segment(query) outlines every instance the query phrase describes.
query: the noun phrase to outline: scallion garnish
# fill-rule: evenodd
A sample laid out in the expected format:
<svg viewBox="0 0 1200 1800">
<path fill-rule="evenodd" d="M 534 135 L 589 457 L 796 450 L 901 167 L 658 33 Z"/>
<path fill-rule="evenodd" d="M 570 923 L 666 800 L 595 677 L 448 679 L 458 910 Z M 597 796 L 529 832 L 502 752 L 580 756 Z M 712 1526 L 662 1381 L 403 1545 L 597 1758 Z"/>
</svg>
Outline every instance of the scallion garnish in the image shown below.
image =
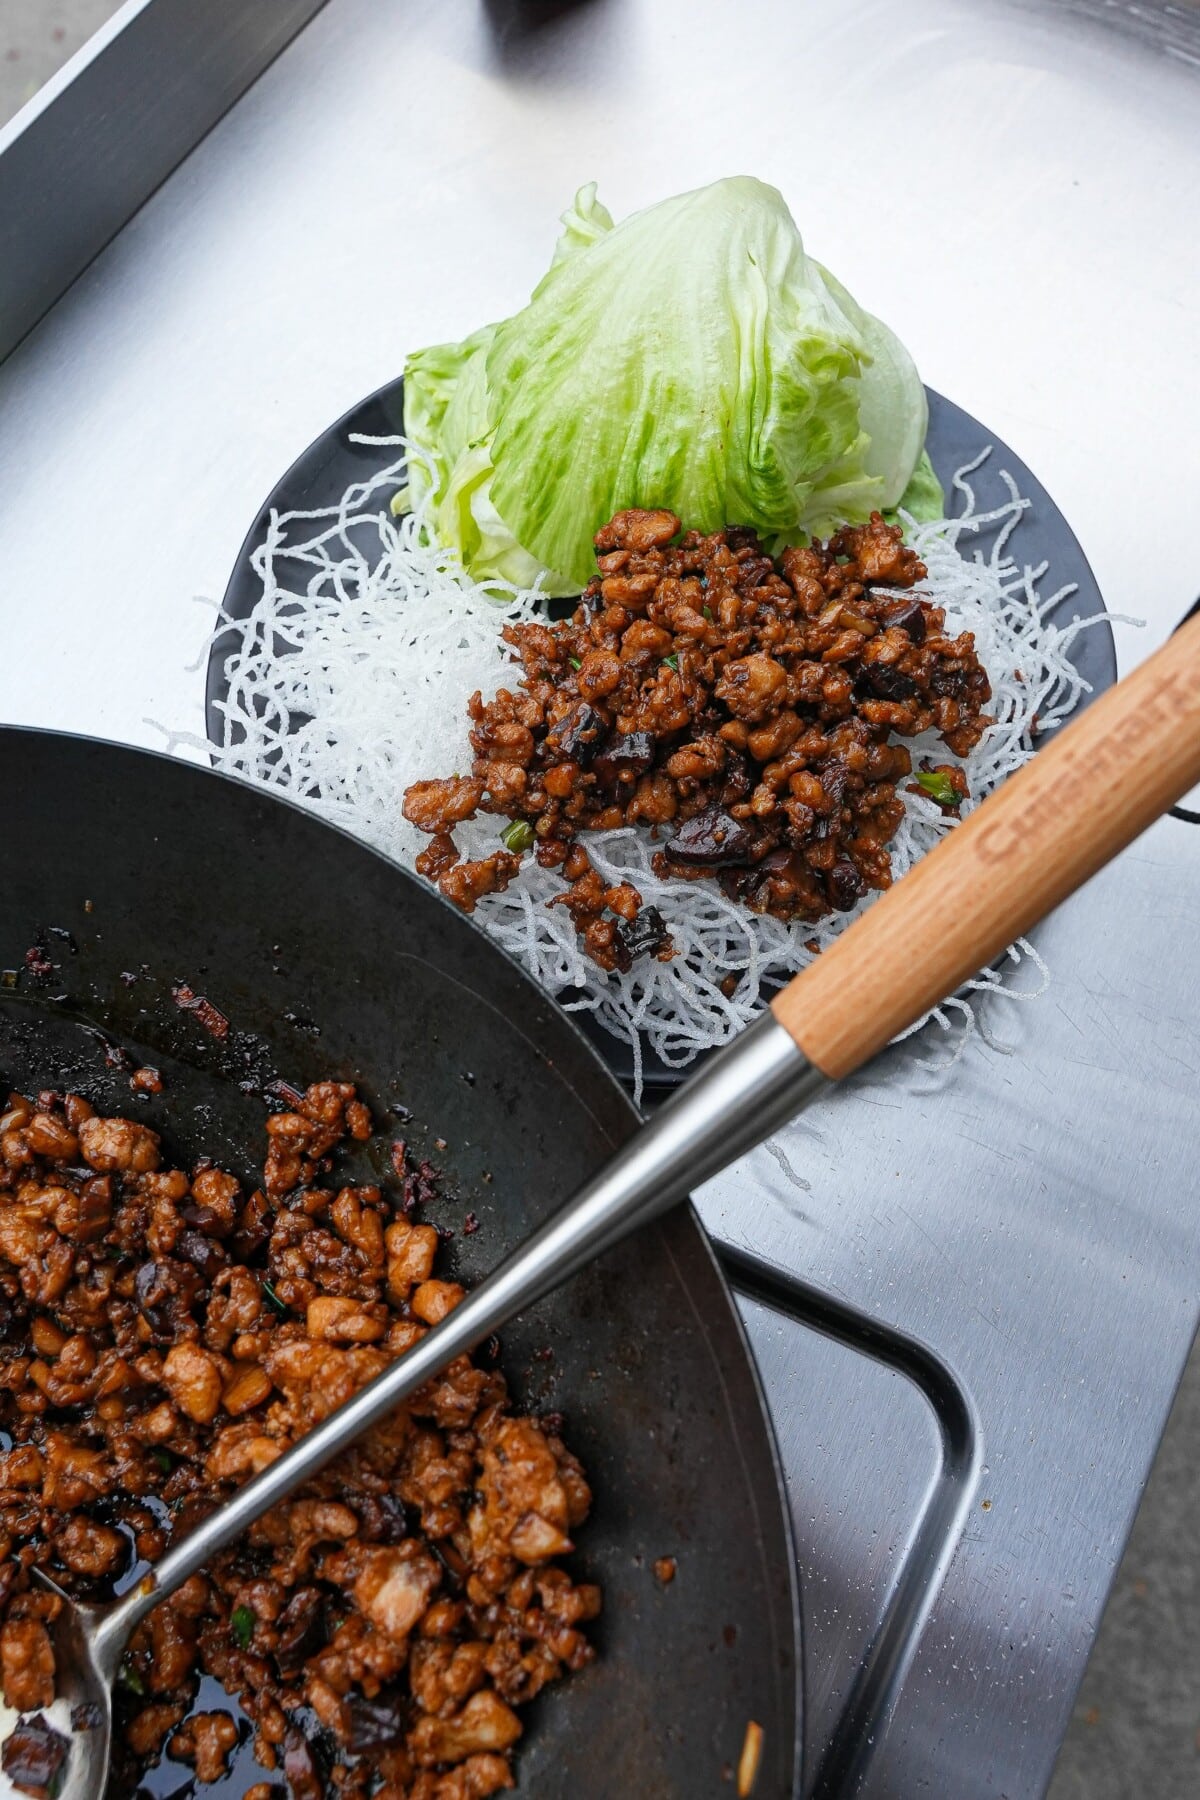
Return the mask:
<svg viewBox="0 0 1200 1800">
<path fill-rule="evenodd" d="M 962 797 L 949 775 L 941 771 L 924 771 L 918 773 L 916 779 L 922 790 L 943 807 L 958 807 L 961 803 Z"/>
<path fill-rule="evenodd" d="M 146 1683 L 135 1665 L 126 1659 L 122 1663 L 119 1669 L 117 1679 L 120 1685 L 137 1697 L 144 1697 L 147 1692 Z"/>
<path fill-rule="evenodd" d="M 569 656 L 568 659 L 573 669 L 577 671 L 581 668 L 581 660 L 573 656 Z"/>
<path fill-rule="evenodd" d="M 268 1280 L 263 1279 L 261 1283 L 262 1289 L 268 1300 L 282 1313 L 287 1312 L 286 1304 L 278 1295 Z"/>
<path fill-rule="evenodd" d="M 672 654 L 663 659 L 666 666 L 677 672 L 678 670 L 678 654 Z"/>
<path fill-rule="evenodd" d="M 232 1611 L 231 1624 L 235 1640 L 239 1648 L 244 1650 L 248 1648 L 254 1633 L 256 1616 L 252 1609 L 246 1605 L 240 1605 Z"/>
<path fill-rule="evenodd" d="M 507 850 L 514 854 L 519 854 L 529 849 L 535 841 L 535 834 L 533 828 L 527 820 L 519 819 L 511 822 L 499 835 Z"/>
</svg>

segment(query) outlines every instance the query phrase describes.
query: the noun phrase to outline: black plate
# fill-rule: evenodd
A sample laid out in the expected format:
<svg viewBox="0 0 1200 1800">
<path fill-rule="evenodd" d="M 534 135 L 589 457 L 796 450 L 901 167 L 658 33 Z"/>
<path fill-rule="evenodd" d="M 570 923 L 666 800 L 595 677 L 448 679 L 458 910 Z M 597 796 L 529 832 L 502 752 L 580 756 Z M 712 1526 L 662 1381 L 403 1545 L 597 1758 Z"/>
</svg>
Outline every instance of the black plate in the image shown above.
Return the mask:
<svg viewBox="0 0 1200 1800">
<path fill-rule="evenodd" d="M 56 966 L 48 977 L 0 978 L 0 1089 L 75 1088 L 97 1104 L 146 1117 L 188 1167 L 201 1151 L 242 1175 L 262 1158 L 264 1105 L 252 1090 L 277 1072 L 298 1083 L 325 1076 L 356 1081 L 379 1119 L 404 1106 L 403 1135 L 446 1170 L 448 1198 L 426 1216 L 454 1228 L 473 1210 L 481 1229 L 449 1245 L 447 1260 L 467 1282 L 483 1276 L 636 1127 L 636 1112 L 575 1026 L 523 972 L 429 887 L 345 834 L 260 789 L 157 755 L 60 735 L 0 727 L 0 786 L 5 808 L 5 873 L 0 888 L 0 970 L 21 971 L 30 944 L 41 941 Z M 517 1393 L 534 1411 L 558 1410 L 595 1486 L 595 1512 L 579 1534 L 578 1571 L 605 1586 L 597 1663 L 538 1699 L 518 1761 L 520 1795 L 729 1800 L 725 1765 L 736 1764 L 749 1719 L 765 1728 L 765 1757 L 755 1800 L 793 1800 L 800 1751 L 799 1624 L 793 1549 L 775 1445 L 742 1326 L 703 1232 L 686 1206 L 604 1258 L 504 1332 L 502 1364 Z M 170 999 L 180 980 L 209 996 L 232 1022 L 228 1038 L 215 1041 Z M 125 1069 L 105 1058 L 105 1038 L 164 1072 L 162 1099 L 134 1101 Z M 676 1579 L 664 1588 L 651 1565 L 668 1554 L 679 1559 Z M 258 1777 L 244 1754 L 224 1800 Z M 174 1791 L 186 1778 L 168 1763 L 159 1776 Z"/>
<path fill-rule="evenodd" d="M 934 391 L 928 390 L 930 416 L 927 445 L 935 469 L 950 497 L 951 477 L 990 444 L 994 447 L 986 464 L 970 477 L 981 513 L 1004 503 L 1010 497 L 999 476 L 1007 470 L 1031 504 L 1018 530 L 1014 547 L 1022 564 L 1047 563 L 1054 588 L 1074 583 L 1077 590 L 1050 615 L 1058 624 L 1106 610 L 1094 576 L 1074 534 L 1048 493 L 1020 458 L 971 416 Z M 270 513 L 333 506 L 352 483 L 369 479 L 382 465 L 387 454 L 376 446 L 351 443 L 352 435 L 387 436 L 403 431 L 403 381 L 397 380 L 372 395 L 317 438 L 287 471 L 264 504 L 237 557 L 223 601 L 224 611 L 233 621 L 247 618 L 262 591 L 249 559 L 264 538 Z M 1098 694 L 1116 680 L 1116 656 L 1110 627 L 1103 624 L 1078 637 L 1072 659 L 1077 670 Z M 225 659 L 231 644 L 228 633 L 218 629 L 211 643 L 207 670 L 206 721 L 211 742 L 221 742 L 219 702 L 226 697 Z M 631 1047 L 610 1035 L 586 1013 L 574 1015 L 616 1074 L 629 1085 L 634 1079 Z M 643 1044 L 643 1080 L 648 1089 L 663 1089 L 677 1086 L 688 1071 L 668 1068 Z M 976 542 L 986 549 L 989 535 L 982 532 Z"/>
</svg>

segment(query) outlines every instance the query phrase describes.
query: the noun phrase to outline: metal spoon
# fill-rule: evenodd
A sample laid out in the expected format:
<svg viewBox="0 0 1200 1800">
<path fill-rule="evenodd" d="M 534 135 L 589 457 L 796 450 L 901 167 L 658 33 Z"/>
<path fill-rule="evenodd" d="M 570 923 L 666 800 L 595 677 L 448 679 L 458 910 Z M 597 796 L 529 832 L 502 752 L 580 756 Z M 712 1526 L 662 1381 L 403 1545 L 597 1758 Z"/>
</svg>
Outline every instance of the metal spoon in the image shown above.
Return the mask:
<svg viewBox="0 0 1200 1800">
<path fill-rule="evenodd" d="M 1199 618 L 1096 703 L 978 809 L 774 1000 L 773 1007 L 688 1083 L 562 1208 L 422 1341 L 233 1496 L 165 1557 L 131 1592 L 105 1607 L 85 1607 L 66 1597 L 53 1627 L 58 1689 L 50 1723 L 70 1722 L 70 1748 L 56 1789 L 58 1800 L 100 1800 L 107 1782 L 112 1730 L 111 1688 L 130 1635 L 141 1619 L 222 1549 L 442 1370 L 632 1231 L 685 1198 L 688 1192 L 766 1138 L 836 1079 L 846 1077 L 1095 873 L 1200 779 L 1200 622 Z"/>
</svg>

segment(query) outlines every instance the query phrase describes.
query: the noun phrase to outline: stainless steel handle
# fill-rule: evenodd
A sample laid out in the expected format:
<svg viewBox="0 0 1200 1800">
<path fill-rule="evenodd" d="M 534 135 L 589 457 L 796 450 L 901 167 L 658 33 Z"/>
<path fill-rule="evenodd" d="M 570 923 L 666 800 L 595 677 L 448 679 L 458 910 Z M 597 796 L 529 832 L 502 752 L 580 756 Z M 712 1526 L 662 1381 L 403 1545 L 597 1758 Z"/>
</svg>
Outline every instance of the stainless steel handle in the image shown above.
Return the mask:
<svg viewBox="0 0 1200 1800">
<path fill-rule="evenodd" d="M 828 1084 L 769 1011 L 696 1075 L 569 1201 L 416 1346 L 322 1422 L 168 1552 L 149 1577 L 114 1606 L 96 1632 L 97 1644 L 122 1642 L 144 1616 L 271 1507 L 281 1501 L 463 1353 L 469 1351 L 629 1233 L 684 1199 L 689 1191 L 773 1133 Z"/>
</svg>

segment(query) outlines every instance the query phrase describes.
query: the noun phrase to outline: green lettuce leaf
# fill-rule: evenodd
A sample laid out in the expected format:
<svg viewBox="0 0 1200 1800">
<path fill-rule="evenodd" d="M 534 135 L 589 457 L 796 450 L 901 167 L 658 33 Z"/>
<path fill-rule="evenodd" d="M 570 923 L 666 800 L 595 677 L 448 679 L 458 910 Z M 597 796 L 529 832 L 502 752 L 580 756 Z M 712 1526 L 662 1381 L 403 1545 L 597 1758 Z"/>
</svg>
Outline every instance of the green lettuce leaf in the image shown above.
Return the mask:
<svg viewBox="0 0 1200 1800">
<path fill-rule="evenodd" d="M 881 508 L 893 508 L 900 500 L 912 476 L 923 449 L 928 423 L 928 407 L 925 391 L 910 353 L 885 323 L 863 310 L 831 273 L 818 264 L 813 264 L 844 315 L 853 323 L 869 353 L 858 384 L 858 424 L 869 440 L 862 462 L 868 474 L 882 482 Z"/>
<path fill-rule="evenodd" d="M 556 267 L 576 252 L 587 248 L 614 228 L 614 222 L 607 208 L 597 198 L 597 183 L 591 182 L 578 190 L 573 205 L 560 217 L 563 228 L 555 248 L 551 268 Z"/>
<path fill-rule="evenodd" d="M 495 332 L 489 325 L 459 344 L 435 345 L 408 358 L 405 371 L 405 431 L 415 451 L 410 456 L 408 487 L 393 500 L 393 511 L 428 505 L 430 525 L 439 541 L 455 550 L 466 569 L 527 586 L 540 570 L 497 519 L 487 497 L 491 474 L 486 387 L 486 351 Z"/>
<path fill-rule="evenodd" d="M 934 471 L 927 452 L 923 449 L 914 471 L 896 507 L 884 513 L 890 522 L 896 523 L 896 514 L 902 510 L 920 523 L 944 518 L 945 514 L 945 494 L 942 484 Z"/>
<path fill-rule="evenodd" d="M 410 502 L 428 502 L 431 527 L 477 580 L 528 583 L 540 574 L 549 594 L 578 593 L 594 570 L 592 535 L 618 509 L 637 505 L 670 507 L 691 527 L 711 531 L 731 522 L 753 525 L 773 549 L 896 504 L 905 493 L 920 455 L 926 427 L 925 395 L 911 359 L 897 339 L 808 255 L 780 193 L 750 177 L 736 177 L 662 203 L 615 225 L 590 183 L 567 212 L 550 269 L 521 313 L 464 341 L 419 352 L 406 365 L 406 433 L 414 447 Z"/>
</svg>

